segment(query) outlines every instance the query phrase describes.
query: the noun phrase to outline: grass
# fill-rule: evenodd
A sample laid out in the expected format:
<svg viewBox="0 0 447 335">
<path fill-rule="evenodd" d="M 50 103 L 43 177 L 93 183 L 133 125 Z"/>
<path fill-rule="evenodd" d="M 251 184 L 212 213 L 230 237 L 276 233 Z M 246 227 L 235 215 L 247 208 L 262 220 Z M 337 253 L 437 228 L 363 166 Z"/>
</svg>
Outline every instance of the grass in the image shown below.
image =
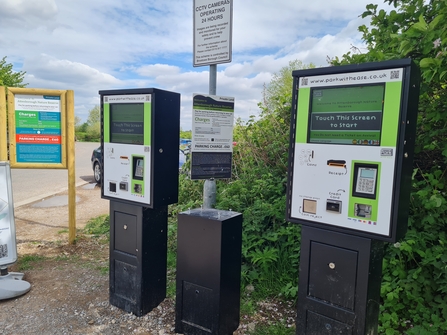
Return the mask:
<svg viewBox="0 0 447 335">
<path fill-rule="evenodd" d="M 176 254 L 177 228 L 176 222 L 170 221 L 172 222 L 168 222 L 168 240 L 167 244 L 168 248 L 167 259 L 167 296 L 171 298 L 175 298 L 176 294 L 176 268 L 177 254 Z"/>
<path fill-rule="evenodd" d="M 54 258 L 56 260 L 54 261 L 59 261 L 64 262 L 72 260 L 72 257 L 74 256 L 68 256 L 70 255 L 61 254 L 63 255 L 59 255 Z"/>
<path fill-rule="evenodd" d="M 109 266 L 107 265 L 103 265 L 105 266 L 97 266 L 95 269 L 99 271 L 101 274 L 102 275 L 108 275 L 109 273 Z"/>
<path fill-rule="evenodd" d="M 105 235 L 109 235 L 110 229 L 109 215 L 102 215 L 97 217 L 96 217 L 89 220 L 84 229 L 84 233 L 87 234 L 95 236 Z"/>
<path fill-rule="evenodd" d="M 256 313 L 257 309 L 256 303 L 251 299 L 247 297 L 242 297 L 241 301 L 240 310 L 240 314 L 243 315 L 252 315 Z"/>
<path fill-rule="evenodd" d="M 24 255 L 20 257 L 19 256 L 17 263 L 18 272 L 19 271 L 25 271 L 33 269 L 36 264 L 37 263 L 42 261 L 46 259 L 46 257 L 37 255 Z"/>
<path fill-rule="evenodd" d="M 278 323 L 279 324 L 269 325 L 257 325 L 254 331 L 249 332 L 250 335 L 294 335 L 296 330 L 294 327 L 288 327 L 284 324 Z"/>
</svg>

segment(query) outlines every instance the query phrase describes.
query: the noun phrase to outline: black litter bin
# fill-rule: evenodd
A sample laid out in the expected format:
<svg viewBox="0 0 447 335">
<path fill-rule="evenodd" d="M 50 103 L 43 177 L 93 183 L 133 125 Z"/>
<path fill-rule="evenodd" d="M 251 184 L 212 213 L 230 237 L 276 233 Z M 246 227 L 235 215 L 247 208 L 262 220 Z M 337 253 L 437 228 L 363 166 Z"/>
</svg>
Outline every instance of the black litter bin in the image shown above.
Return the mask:
<svg viewBox="0 0 447 335">
<path fill-rule="evenodd" d="M 212 209 L 195 209 L 178 214 L 177 276 L 176 283 L 177 287 L 176 298 L 176 332 L 188 335 L 203 335 L 207 334 L 224 335 L 232 334 L 239 327 L 240 311 L 240 293 L 242 226 L 242 213 Z"/>
</svg>

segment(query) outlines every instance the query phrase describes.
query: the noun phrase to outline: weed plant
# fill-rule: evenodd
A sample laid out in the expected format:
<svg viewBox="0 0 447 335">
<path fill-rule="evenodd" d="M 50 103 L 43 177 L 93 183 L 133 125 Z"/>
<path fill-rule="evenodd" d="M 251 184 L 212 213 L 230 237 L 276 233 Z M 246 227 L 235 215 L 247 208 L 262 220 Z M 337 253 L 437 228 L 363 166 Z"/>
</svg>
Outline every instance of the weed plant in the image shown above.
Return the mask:
<svg viewBox="0 0 447 335">
<path fill-rule="evenodd" d="M 89 220 L 86 225 L 84 229 L 84 233 L 95 236 L 105 235 L 105 234 L 109 235 L 110 229 L 109 215 L 102 215 L 97 217 L 96 217 Z"/>
<path fill-rule="evenodd" d="M 249 335 L 295 335 L 296 329 L 293 327 L 286 327 L 288 326 L 280 322 L 279 323 L 270 325 L 266 325 L 262 324 L 256 326 L 256 327 L 253 331 L 249 331 Z"/>
<path fill-rule="evenodd" d="M 17 267 L 19 272 L 27 271 L 33 269 L 36 264 L 46 259 L 44 256 L 34 255 L 24 255 L 20 257 L 19 257 L 17 261 Z"/>
</svg>

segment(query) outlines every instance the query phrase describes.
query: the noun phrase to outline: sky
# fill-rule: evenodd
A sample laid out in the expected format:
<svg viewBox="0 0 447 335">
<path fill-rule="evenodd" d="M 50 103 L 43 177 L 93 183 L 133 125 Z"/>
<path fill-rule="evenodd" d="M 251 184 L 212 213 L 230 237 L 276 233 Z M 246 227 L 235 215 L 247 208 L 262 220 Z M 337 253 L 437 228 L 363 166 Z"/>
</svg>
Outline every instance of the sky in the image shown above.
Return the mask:
<svg viewBox="0 0 447 335">
<path fill-rule="evenodd" d="M 75 115 L 85 122 L 91 109 L 100 104 L 98 91 L 111 89 L 156 88 L 181 93 L 181 116 L 180 125 L 183 130 L 192 130 L 192 99 L 194 93 L 209 94 L 209 65 L 193 67 L 193 40 L 194 0 L 180 0 L 157 1 L 151 0 L 0 0 L 0 58 L 7 57 L 6 61 L 13 64 L 14 70 L 27 72 L 24 81 L 31 88 L 67 90 L 74 90 L 75 100 Z M 358 28 L 362 24 L 368 25 L 369 19 L 362 19 L 361 15 L 371 0 L 315 0 L 311 1 L 295 0 L 231 0 L 233 4 L 232 62 L 217 65 L 216 95 L 235 98 L 235 117 L 246 121 L 250 115 L 259 115 L 258 103 L 262 100 L 264 85 L 268 85 L 273 75 L 294 60 L 300 60 L 305 64 L 312 63 L 319 67 L 328 66 L 327 58 L 341 57 L 354 46 L 361 51 L 365 51 Z M 377 1 L 378 7 L 384 7 L 381 1 Z M 215 3 L 211 0 L 204 3 Z"/>
</svg>

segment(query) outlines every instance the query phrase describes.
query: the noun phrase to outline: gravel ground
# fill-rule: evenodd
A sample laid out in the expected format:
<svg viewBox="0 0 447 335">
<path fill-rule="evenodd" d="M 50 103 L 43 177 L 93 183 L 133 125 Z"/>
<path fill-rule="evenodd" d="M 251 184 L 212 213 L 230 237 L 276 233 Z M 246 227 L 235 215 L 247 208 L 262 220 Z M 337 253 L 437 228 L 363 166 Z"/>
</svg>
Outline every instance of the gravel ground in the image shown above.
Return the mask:
<svg viewBox="0 0 447 335">
<path fill-rule="evenodd" d="M 22 296 L 7 300 L 0 301 L 0 334 L 10 335 L 33 334 L 111 334 L 132 334 L 163 335 L 176 334 L 174 329 L 175 315 L 175 303 L 173 298 L 167 298 L 156 308 L 144 316 L 137 317 L 109 304 L 108 281 L 108 242 L 104 239 L 79 234 L 75 245 L 68 245 L 68 207 L 37 207 L 33 203 L 15 209 L 18 254 L 25 280 L 31 283 L 31 290 Z M 240 326 L 234 335 L 254 334 L 255 325 L 282 322 L 294 328 L 295 308 L 290 304 L 269 301 L 258 304 L 256 312 L 249 315 L 241 315 Z M 89 219 L 108 212 L 108 201 L 101 199 L 99 187 L 81 188 L 76 191 L 79 198 L 77 205 L 77 229 L 83 228 Z M 18 264 L 9 267 L 9 271 L 18 271 Z"/>
</svg>

